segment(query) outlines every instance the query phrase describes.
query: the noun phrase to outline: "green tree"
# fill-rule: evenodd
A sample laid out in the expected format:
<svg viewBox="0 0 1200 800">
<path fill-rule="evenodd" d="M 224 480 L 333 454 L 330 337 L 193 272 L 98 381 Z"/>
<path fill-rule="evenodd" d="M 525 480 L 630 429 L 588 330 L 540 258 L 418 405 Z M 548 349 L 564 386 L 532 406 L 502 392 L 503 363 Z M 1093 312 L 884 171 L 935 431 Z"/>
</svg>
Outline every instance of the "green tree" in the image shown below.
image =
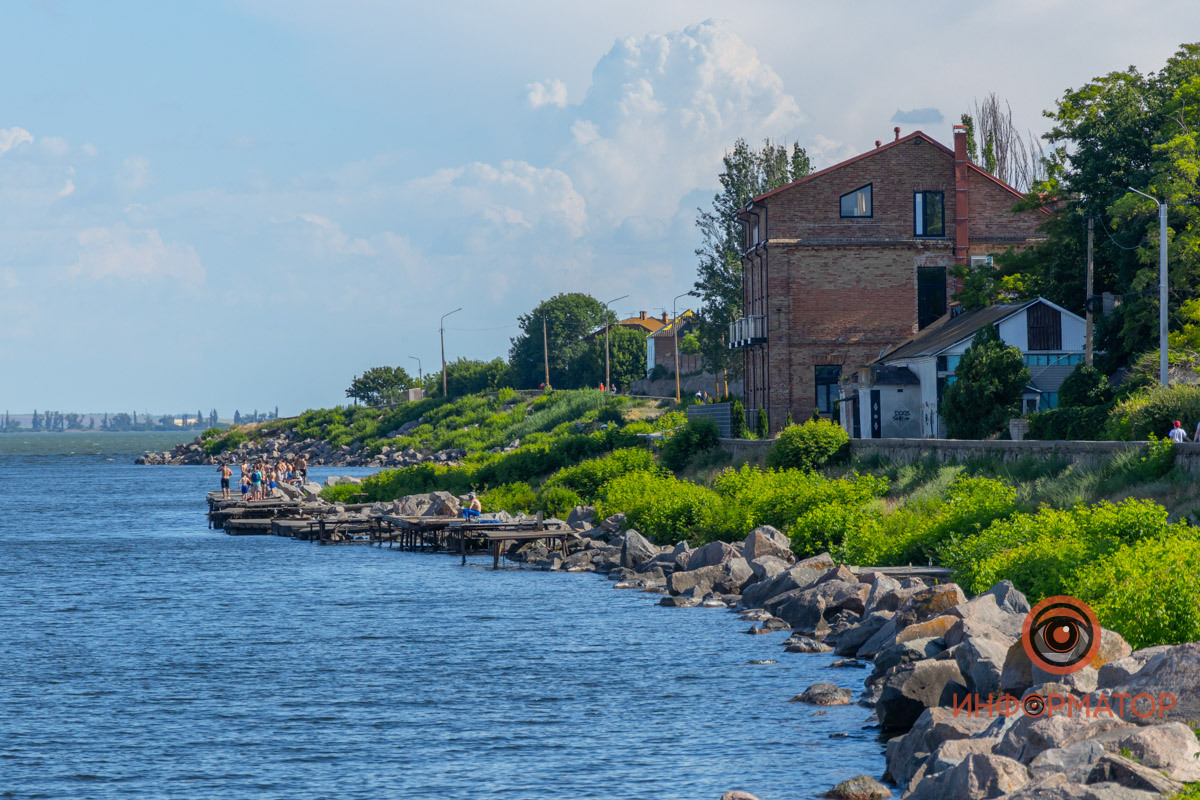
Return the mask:
<svg viewBox="0 0 1200 800">
<path fill-rule="evenodd" d="M 346 391 L 346 396 L 371 406 L 397 402 L 405 391 L 416 383 L 403 367 L 394 367 L 382 366 L 369 369 L 360 376 L 355 377 Z"/>
<path fill-rule="evenodd" d="M 1020 349 L 1003 344 L 995 325 L 987 325 L 977 332 L 971 344 L 964 353 L 955 371 L 956 380 L 945 389 L 942 410 L 950 438 L 965 439 L 984 439 L 1000 432 L 1011 417 L 1019 413 L 1022 393 L 1029 380 L 1029 370 L 1024 364 Z"/>
<path fill-rule="evenodd" d="M 613 326 L 610 330 L 609 346 L 610 378 L 611 382 L 625 391 L 632 382 L 646 377 L 646 334 L 621 326 Z M 589 342 L 576 363 L 572 368 L 572 374 L 579 376 L 583 387 L 595 387 L 605 380 L 605 339 L 602 332 Z"/>
<path fill-rule="evenodd" d="M 1112 393 L 1107 379 L 1101 371 L 1085 364 L 1079 364 L 1063 382 L 1059 389 L 1059 407 L 1089 407 L 1106 405 L 1112 398 Z"/>
<path fill-rule="evenodd" d="M 756 196 L 811 174 L 811 164 L 806 151 L 797 143 L 790 147 L 765 140 L 761 149 L 753 149 L 740 137 L 725 155 L 719 179 L 721 190 L 714 196 L 711 210 L 698 209 L 696 224 L 703 241 L 695 253 L 698 258 L 698 274 L 694 288 L 704 308 L 696 324 L 705 369 L 715 374 L 722 372 L 735 377 L 741 374 L 742 363 L 741 354 L 728 348 L 728 325 L 742 316 L 742 278 L 741 255 L 745 248 L 744 228 L 735 214 Z"/>
<path fill-rule="evenodd" d="M 474 360 L 459 357 L 456 361 L 447 363 L 446 373 L 448 393 L 450 397 L 460 397 L 464 395 L 485 392 L 496 391 L 501 388 L 513 386 L 513 373 L 508 363 L 499 357 L 490 361 Z M 426 376 L 425 385 L 426 393 L 431 396 L 442 396 L 442 377 L 440 371 Z"/>
<path fill-rule="evenodd" d="M 522 332 L 512 339 L 509 354 L 515 386 L 522 388 L 535 388 L 544 382 L 543 320 L 545 320 L 549 354 L 550 384 L 557 388 L 584 388 L 586 375 L 579 375 L 572 367 L 578 365 L 588 345 L 586 337 L 602 327 L 607 319 L 611 323 L 616 323 L 616 316 L 591 296 L 583 293 L 558 294 L 541 303 L 530 312 L 517 318 Z"/>
</svg>

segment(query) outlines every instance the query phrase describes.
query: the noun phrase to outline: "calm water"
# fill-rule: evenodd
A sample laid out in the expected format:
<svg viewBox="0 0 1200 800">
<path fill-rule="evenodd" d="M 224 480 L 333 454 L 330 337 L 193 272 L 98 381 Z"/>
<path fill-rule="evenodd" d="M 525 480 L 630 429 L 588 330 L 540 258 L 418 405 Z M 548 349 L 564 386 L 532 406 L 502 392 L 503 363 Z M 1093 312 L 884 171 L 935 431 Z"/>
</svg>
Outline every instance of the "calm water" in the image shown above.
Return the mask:
<svg viewBox="0 0 1200 800">
<path fill-rule="evenodd" d="M 816 796 L 847 776 L 882 773 L 883 759 L 860 706 L 818 709 L 785 701 L 819 679 L 859 689 L 863 671 L 826 669 L 831 656 L 782 653 L 781 635 L 746 636 L 746 624 L 727 611 L 657 608 L 655 596 L 615 590 L 596 576 L 459 566 L 455 558 L 354 547 L 324 547 L 272 537 L 230 537 L 205 529 L 203 492 L 217 482 L 211 468 L 132 466 L 153 435 L 92 435 L 98 446 L 62 446 L 63 436 L 0 439 L 0 798 L 714 798 L 730 788 L 744 788 L 767 800 Z M 778 659 L 775 665 L 748 665 L 750 659 Z"/>
</svg>

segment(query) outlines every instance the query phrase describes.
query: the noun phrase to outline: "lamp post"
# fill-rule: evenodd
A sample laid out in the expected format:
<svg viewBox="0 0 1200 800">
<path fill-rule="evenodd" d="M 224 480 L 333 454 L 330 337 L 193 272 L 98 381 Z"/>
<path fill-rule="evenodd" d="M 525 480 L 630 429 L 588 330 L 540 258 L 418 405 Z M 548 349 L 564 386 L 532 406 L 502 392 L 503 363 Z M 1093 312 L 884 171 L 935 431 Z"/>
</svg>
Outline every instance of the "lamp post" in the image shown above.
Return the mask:
<svg viewBox="0 0 1200 800">
<path fill-rule="evenodd" d="M 423 384 L 423 375 L 421 367 L 421 362 L 418 357 L 408 356 L 412 360 L 418 360 L 418 382 Z"/>
<path fill-rule="evenodd" d="M 1151 196 L 1129 186 L 1129 190 L 1154 201 L 1158 205 L 1159 219 L 1159 339 L 1160 349 L 1159 362 L 1160 384 L 1165 388 L 1168 384 L 1168 299 L 1167 242 L 1167 204 Z"/>
<path fill-rule="evenodd" d="M 612 303 L 626 298 L 630 295 L 625 295 L 604 303 L 605 309 L 606 328 L 605 353 L 605 385 L 606 389 L 610 389 L 611 385 L 610 374 L 610 359 L 609 338 L 610 320 L 608 314 L 608 306 Z"/>
<path fill-rule="evenodd" d="M 442 378 L 443 384 L 443 397 L 448 397 L 447 384 L 447 379 L 445 355 L 444 340 L 444 320 L 449 316 L 462 310 L 462 306 L 452 311 L 442 315 L 439 328 L 441 343 Z"/>
<path fill-rule="evenodd" d="M 681 403 L 681 397 L 679 367 L 679 343 L 678 339 L 679 323 L 676 307 L 677 300 L 686 296 L 696 297 L 695 292 L 686 292 L 675 297 L 673 301 L 672 310 L 672 322 L 674 346 L 675 379 L 676 389 L 676 402 Z"/>
</svg>

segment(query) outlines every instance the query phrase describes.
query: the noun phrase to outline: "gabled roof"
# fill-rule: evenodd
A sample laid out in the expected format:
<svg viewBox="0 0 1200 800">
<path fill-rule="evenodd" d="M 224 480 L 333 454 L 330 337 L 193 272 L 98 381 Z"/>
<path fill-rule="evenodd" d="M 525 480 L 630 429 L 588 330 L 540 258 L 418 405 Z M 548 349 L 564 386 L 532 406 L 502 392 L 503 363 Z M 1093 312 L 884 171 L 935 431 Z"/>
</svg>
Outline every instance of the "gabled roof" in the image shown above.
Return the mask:
<svg viewBox="0 0 1200 800">
<path fill-rule="evenodd" d="M 658 330 L 649 335 L 653 337 L 673 337 L 675 334 L 673 328 L 677 319 L 679 321 L 681 331 L 692 319 L 694 313 L 689 309 L 680 313 L 677 318 L 660 327 Z"/>
<path fill-rule="evenodd" d="M 873 363 L 883 363 L 904 359 L 934 356 L 965 340 L 972 338 L 978 331 L 988 325 L 993 325 L 1039 302 L 1049 302 L 1038 299 L 1015 303 L 998 304 L 952 317 L 947 314 L 928 326 L 912 338 L 902 343 Z"/>
<path fill-rule="evenodd" d="M 915 139 L 923 140 L 947 153 L 953 159 L 955 151 L 923 132 L 918 130 L 906 136 L 881 145 L 851 158 L 818 171 L 785 185 L 762 194 L 752 199 L 747 208 L 777 194 L 835 171 L 855 162 L 868 158 Z M 968 160 L 967 165 L 969 169 L 998 185 L 1019 199 L 1025 197 L 1019 191 L 972 162 Z"/>
<path fill-rule="evenodd" d="M 616 325 L 632 328 L 641 328 L 647 332 L 652 333 L 658 330 L 666 324 L 658 317 L 648 317 L 643 318 L 641 317 L 631 317 L 617 322 Z"/>
</svg>

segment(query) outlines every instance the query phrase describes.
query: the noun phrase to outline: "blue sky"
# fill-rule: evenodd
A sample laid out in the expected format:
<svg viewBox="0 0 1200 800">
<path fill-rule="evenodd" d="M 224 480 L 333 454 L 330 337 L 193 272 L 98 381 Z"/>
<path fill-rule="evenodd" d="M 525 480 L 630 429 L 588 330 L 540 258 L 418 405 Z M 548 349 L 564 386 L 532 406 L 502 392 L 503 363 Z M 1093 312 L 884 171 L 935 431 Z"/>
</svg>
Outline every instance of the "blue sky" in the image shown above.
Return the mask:
<svg viewBox="0 0 1200 800">
<path fill-rule="evenodd" d="M 890 138 L 895 117 L 949 142 L 951 125 L 973 100 L 993 90 L 1009 100 L 1020 126 L 1044 131 L 1040 113 L 1068 88 L 1129 64 L 1156 70 L 1200 20 L 1194 3 L 929 2 L 920 15 L 897 3 L 724 2 L 486 3 L 403 4 L 370 0 L 204 3 L 62 2 L 6 2 L 0 36 L 8 77 L 0 86 L 0 409 L 85 411 L 280 408 L 283 414 L 340 402 L 351 375 L 381 363 L 438 368 L 437 316 L 465 304 L 448 323 L 447 354 L 483 358 L 505 355 L 517 316 L 556 291 L 587 291 L 602 299 L 628 294 L 617 312 L 658 311 L 694 281 L 695 210 L 712 196 L 723 150 L 737 137 L 798 139 L 822 167 Z"/>
</svg>

